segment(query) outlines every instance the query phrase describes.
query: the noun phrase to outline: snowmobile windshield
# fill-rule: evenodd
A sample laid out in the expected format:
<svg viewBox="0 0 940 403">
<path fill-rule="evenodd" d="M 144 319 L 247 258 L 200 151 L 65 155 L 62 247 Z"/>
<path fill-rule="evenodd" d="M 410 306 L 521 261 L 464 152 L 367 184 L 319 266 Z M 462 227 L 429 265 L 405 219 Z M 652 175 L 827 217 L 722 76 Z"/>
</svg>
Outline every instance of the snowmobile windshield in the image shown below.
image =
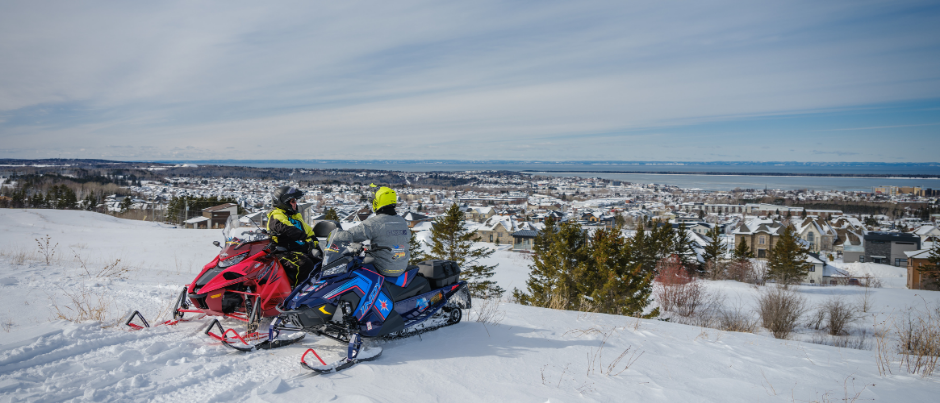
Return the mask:
<svg viewBox="0 0 940 403">
<path fill-rule="evenodd" d="M 325 244 L 323 262 L 322 264 L 324 268 L 330 263 L 341 259 L 347 255 L 352 251 L 350 247 L 351 243 L 346 241 L 340 241 L 336 240 L 338 233 L 343 230 L 337 228 L 330 232 L 330 233 Z"/>
<path fill-rule="evenodd" d="M 250 223 L 243 223 L 237 215 L 230 215 L 223 230 L 223 236 L 226 243 L 242 243 L 253 242 L 268 239 L 268 235 L 263 233 Z"/>
</svg>

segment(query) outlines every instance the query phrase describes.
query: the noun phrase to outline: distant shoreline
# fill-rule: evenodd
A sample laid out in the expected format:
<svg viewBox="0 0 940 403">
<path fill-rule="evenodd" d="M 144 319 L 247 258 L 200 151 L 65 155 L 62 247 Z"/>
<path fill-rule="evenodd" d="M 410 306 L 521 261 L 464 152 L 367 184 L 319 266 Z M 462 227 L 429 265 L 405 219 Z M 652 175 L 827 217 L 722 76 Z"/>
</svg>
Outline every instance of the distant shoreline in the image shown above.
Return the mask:
<svg viewBox="0 0 940 403">
<path fill-rule="evenodd" d="M 940 180 L 940 176 L 921 174 L 864 174 L 842 173 L 787 173 L 783 172 L 779 173 L 769 172 L 737 172 L 733 173 L 725 172 L 697 172 L 691 171 L 687 172 L 679 171 L 611 171 L 591 170 L 581 171 L 567 170 L 557 171 L 535 170 L 521 170 L 520 173 L 526 173 L 530 174 L 545 173 L 557 174 L 566 173 L 580 174 L 591 173 L 616 174 L 672 175 L 699 176 L 743 176 L 766 177 L 826 177 L 849 178 L 871 178 L 894 179 L 917 179 Z"/>
</svg>

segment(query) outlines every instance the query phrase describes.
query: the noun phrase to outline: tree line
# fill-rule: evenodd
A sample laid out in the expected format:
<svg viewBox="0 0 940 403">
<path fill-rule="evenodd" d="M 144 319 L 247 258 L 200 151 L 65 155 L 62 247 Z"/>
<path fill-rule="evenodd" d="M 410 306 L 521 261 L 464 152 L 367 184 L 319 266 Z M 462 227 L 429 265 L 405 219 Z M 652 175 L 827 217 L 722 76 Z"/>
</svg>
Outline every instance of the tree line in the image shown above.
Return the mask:
<svg viewBox="0 0 940 403">
<path fill-rule="evenodd" d="M 166 212 L 166 220 L 168 221 L 180 223 L 190 218 L 201 215 L 203 209 L 227 203 L 232 203 L 237 205 L 237 199 L 230 197 L 224 197 L 212 196 L 210 197 L 181 196 L 174 197 L 169 201 Z M 244 214 L 245 210 L 239 204 L 237 214 Z"/>
<path fill-rule="evenodd" d="M 3 183 L 8 184 L 15 181 L 15 186 L 4 186 L 0 191 L 0 207 L 7 208 L 38 208 L 95 210 L 104 200 L 108 196 L 114 194 L 127 194 L 128 190 L 105 178 L 102 182 L 95 181 L 102 178 L 96 176 L 74 177 L 68 177 L 57 175 L 29 175 L 12 176 Z"/>
</svg>

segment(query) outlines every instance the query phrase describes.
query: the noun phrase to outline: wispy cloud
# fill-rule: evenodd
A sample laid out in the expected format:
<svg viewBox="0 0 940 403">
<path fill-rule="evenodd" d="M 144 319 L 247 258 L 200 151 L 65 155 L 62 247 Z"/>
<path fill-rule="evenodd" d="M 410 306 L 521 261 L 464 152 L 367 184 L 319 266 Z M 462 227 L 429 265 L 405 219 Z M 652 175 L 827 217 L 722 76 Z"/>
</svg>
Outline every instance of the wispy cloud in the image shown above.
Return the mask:
<svg viewBox="0 0 940 403">
<path fill-rule="evenodd" d="M 184 2 L 43 5 L 40 1 L 0 3 L 0 133 L 9 157 L 30 157 L 85 148 L 87 155 L 133 158 L 149 155 L 225 157 L 229 152 L 218 144 L 244 144 L 256 158 L 516 158 L 521 152 L 534 159 L 625 158 L 694 159 L 704 143 L 724 145 L 733 155 L 749 155 L 747 143 L 720 133 L 704 132 L 694 141 L 669 135 L 670 128 L 940 97 L 940 60 L 931 51 L 940 45 L 937 12 L 915 9 L 923 2 L 755 3 L 741 0 L 712 3 L 582 2 L 438 2 L 409 0 L 361 4 L 296 2 L 273 5 L 248 2 L 202 3 Z M 778 138 L 758 132 L 748 141 L 773 145 Z M 123 155 L 106 145 L 142 145 Z M 251 145 L 273 140 L 286 146 L 258 148 Z"/>
<path fill-rule="evenodd" d="M 940 123 L 929 123 L 925 124 L 900 125 L 886 126 L 878 126 L 866 127 L 846 128 L 823 130 L 824 131 L 844 131 L 867 130 L 882 129 L 899 128 L 914 127 L 933 126 L 940 125 Z"/>
<path fill-rule="evenodd" d="M 849 156 L 854 156 L 859 155 L 861 154 L 856 152 L 838 151 L 824 151 L 814 150 L 811 154 L 818 155 L 826 155 Z"/>
</svg>

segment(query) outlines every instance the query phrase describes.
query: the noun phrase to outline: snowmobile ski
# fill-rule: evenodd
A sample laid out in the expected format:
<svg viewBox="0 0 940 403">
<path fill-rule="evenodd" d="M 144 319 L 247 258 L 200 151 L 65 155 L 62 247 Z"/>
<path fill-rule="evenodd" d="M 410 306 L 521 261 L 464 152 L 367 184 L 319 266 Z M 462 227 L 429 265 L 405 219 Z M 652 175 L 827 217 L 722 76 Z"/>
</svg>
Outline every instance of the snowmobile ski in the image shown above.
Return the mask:
<svg viewBox="0 0 940 403">
<path fill-rule="evenodd" d="M 351 367 L 360 362 L 372 361 L 380 357 L 382 352 L 382 347 L 370 347 L 359 352 L 356 357 L 351 359 L 347 357 L 342 358 L 334 362 L 326 364 L 312 348 L 308 349 L 303 355 L 301 359 L 301 365 L 307 369 L 322 374 L 333 372 L 338 372 Z M 305 359 L 308 353 L 313 353 L 318 362 L 313 364 L 308 364 Z"/>
<path fill-rule="evenodd" d="M 283 347 L 302 341 L 307 334 L 301 333 L 297 336 L 285 339 L 265 340 L 264 341 L 253 345 L 248 343 L 249 341 L 256 340 L 267 337 L 257 332 L 242 335 L 238 334 L 234 329 L 223 330 L 223 328 L 218 320 L 214 320 L 206 330 L 205 334 L 219 341 L 224 345 L 233 349 L 244 352 L 249 352 L 257 350 L 265 350 Z M 211 331 L 216 327 L 220 334 L 216 334 Z M 236 341 L 240 343 L 236 345 Z"/>
</svg>

